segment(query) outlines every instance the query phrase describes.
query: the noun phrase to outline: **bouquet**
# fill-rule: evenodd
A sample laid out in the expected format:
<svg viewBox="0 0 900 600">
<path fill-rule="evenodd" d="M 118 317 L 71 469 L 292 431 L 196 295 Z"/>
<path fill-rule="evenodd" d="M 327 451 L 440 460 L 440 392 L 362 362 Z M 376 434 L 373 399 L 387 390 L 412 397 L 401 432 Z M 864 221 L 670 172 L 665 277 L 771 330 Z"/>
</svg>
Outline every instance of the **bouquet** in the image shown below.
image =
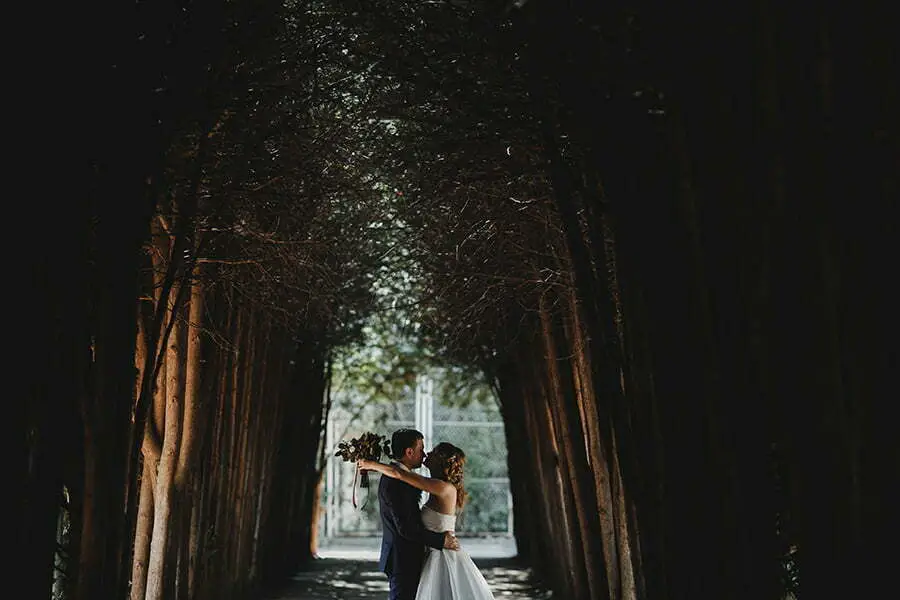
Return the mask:
<svg viewBox="0 0 900 600">
<path fill-rule="evenodd" d="M 348 441 L 341 441 L 338 445 L 338 449 L 334 456 L 340 456 L 344 462 L 356 462 L 361 459 L 377 461 L 381 459 L 382 454 L 390 456 L 390 442 L 386 437 L 370 432 L 365 432 L 358 438 L 353 438 Z M 363 471 L 360 475 L 360 488 L 369 488 L 369 471 Z M 356 475 L 354 475 L 353 503 L 356 508 L 356 496 L 355 491 Z"/>
</svg>

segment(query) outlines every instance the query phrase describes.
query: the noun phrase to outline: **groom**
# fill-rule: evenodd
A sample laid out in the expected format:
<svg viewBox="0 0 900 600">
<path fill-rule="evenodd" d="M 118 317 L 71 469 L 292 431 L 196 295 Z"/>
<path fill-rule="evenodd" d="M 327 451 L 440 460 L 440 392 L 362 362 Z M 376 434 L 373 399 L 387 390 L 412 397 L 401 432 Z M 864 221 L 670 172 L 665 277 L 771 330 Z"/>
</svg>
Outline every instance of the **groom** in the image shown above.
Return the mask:
<svg viewBox="0 0 900 600">
<path fill-rule="evenodd" d="M 425 546 L 458 550 L 460 544 L 451 532 L 439 533 L 426 530 L 421 521 L 418 502 L 421 494 L 419 490 L 398 479 L 382 476 L 379 485 L 378 496 L 383 528 L 383 535 L 379 567 L 389 578 L 390 600 L 414 600 L 419 582 L 425 554 Z M 415 429 L 399 429 L 392 434 L 391 447 L 393 458 L 392 464 L 401 469 L 410 470 L 421 467 L 425 457 L 423 435 Z"/>
</svg>

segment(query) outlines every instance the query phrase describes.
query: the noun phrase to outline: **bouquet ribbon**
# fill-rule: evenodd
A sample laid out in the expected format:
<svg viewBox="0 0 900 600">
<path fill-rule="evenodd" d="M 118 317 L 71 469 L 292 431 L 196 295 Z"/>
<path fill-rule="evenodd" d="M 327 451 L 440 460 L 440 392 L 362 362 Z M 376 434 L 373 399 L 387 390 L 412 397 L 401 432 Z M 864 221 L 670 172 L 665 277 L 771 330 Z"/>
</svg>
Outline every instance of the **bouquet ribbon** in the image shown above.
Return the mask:
<svg viewBox="0 0 900 600">
<path fill-rule="evenodd" d="M 369 488 L 368 482 L 364 480 L 367 479 L 367 472 L 361 472 L 357 469 L 355 473 L 352 488 L 352 503 L 354 508 L 358 509 L 359 507 L 357 499 L 357 477 L 360 481 L 358 488 Z M 368 501 L 368 492 L 366 498 Z"/>
<path fill-rule="evenodd" d="M 379 460 L 382 454 L 390 455 L 390 445 L 386 437 L 370 432 L 365 432 L 358 438 L 354 438 L 348 441 L 341 441 L 338 445 L 338 449 L 334 456 L 340 456 L 344 462 L 357 462 L 359 458 L 367 458 L 375 461 Z M 357 478 L 360 488 L 369 488 L 369 476 L 368 471 L 359 471 L 358 464 L 354 474 L 352 488 L 352 502 L 354 508 L 360 508 L 357 499 Z"/>
</svg>

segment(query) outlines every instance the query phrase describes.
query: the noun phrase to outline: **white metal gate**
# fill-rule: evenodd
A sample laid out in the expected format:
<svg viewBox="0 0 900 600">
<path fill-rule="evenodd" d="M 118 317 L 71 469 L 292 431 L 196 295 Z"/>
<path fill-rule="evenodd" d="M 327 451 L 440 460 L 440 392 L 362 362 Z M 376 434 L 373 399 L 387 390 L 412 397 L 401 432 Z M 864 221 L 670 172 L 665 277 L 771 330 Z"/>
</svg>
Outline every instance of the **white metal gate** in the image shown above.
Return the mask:
<svg viewBox="0 0 900 600">
<path fill-rule="evenodd" d="M 356 491 L 360 509 L 353 509 L 352 494 L 355 467 L 332 455 L 339 440 L 357 437 L 366 430 L 388 436 L 400 427 L 414 427 L 423 433 L 426 450 L 441 441 L 448 441 L 462 448 L 467 453 L 466 484 L 469 500 L 458 521 L 457 535 L 511 536 L 513 531 L 511 498 L 506 461 L 507 453 L 502 417 L 495 406 L 448 407 L 437 402 L 434 396 L 434 382 L 429 378 L 419 376 L 413 397 L 388 405 L 367 406 L 354 416 L 342 409 L 333 410 L 328 422 L 326 442 L 329 456 L 323 500 L 325 508 L 320 534 L 329 538 L 347 536 L 380 536 L 381 526 L 377 502 L 378 474 L 370 474 L 372 488 Z"/>
</svg>

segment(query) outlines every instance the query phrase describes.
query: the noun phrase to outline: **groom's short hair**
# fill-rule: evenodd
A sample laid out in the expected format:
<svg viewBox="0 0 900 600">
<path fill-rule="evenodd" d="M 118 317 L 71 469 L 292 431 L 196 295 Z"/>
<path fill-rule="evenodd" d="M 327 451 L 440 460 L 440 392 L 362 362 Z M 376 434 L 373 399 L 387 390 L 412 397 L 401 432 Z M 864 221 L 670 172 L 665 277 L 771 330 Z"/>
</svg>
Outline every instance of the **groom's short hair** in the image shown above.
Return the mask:
<svg viewBox="0 0 900 600">
<path fill-rule="evenodd" d="M 393 432 L 391 440 L 391 450 L 392 458 L 397 459 L 402 458 L 406 449 L 415 447 L 417 441 L 424 438 L 422 433 L 415 429 L 403 428 Z"/>
</svg>

